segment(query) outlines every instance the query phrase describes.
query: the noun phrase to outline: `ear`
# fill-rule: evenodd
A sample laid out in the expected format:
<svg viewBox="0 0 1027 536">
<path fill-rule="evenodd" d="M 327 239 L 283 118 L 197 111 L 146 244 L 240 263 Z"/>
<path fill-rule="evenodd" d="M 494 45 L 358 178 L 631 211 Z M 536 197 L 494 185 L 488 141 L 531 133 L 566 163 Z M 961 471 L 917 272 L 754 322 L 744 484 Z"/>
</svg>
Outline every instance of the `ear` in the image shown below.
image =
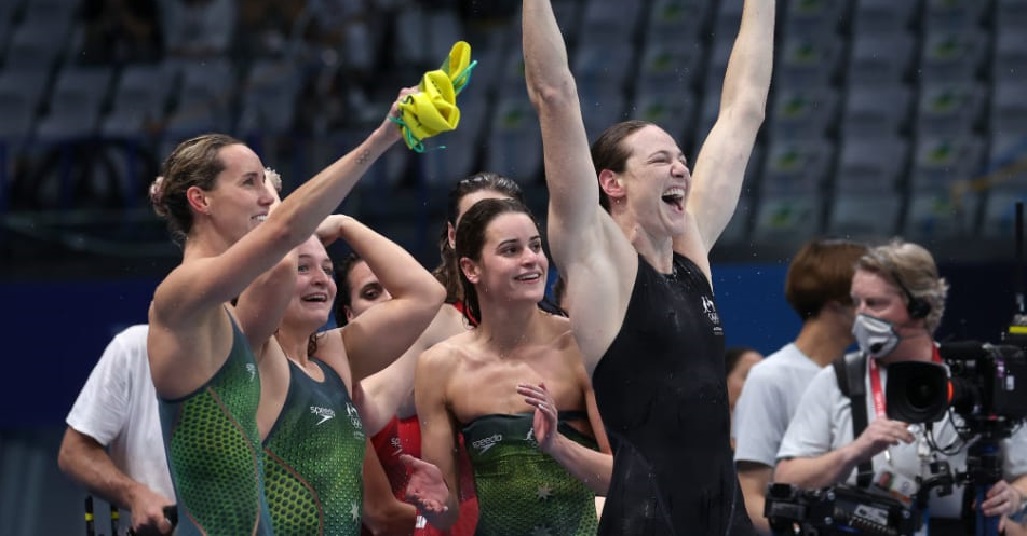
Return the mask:
<svg viewBox="0 0 1027 536">
<path fill-rule="evenodd" d="M 447 239 L 450 250 L 455 250 L 455 242 L 456 230 L 454 226 L 449 222 L 446 223 L 447 231 Z"/>
<path fill-rule="evenodd" d="M 616 173 L 608 169 L 603 169 L 599 174 L 598 179 L 600 187 L 610 199 L 612 204 L 613 201 L 623 198 L 625 195 L 622 178 Z"/>
<path fill-rule="evenodd" d="M 467 257 L 459 258 L 459 263 L 461 271 L 466 278 L 473 284 L 477 284 L 480 278 L 480 270 L 476 263 Z"/>
<path fill-rule="evenodd" d="M 192 209 L 197 212 L 205 214 L 209 214 L 210 208 L 206 192 L 197 186 L 193 186 L 187 189 L 186 194 L 187 201 Z"/>
</svg>

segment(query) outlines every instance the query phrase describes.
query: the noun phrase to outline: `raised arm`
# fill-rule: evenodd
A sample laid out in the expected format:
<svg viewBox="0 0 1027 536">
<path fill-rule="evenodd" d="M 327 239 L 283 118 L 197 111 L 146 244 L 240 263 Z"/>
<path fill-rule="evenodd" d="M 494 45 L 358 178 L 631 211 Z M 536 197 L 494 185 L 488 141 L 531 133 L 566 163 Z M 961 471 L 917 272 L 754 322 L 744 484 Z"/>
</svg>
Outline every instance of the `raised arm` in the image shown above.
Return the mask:
<svg viewBox="0 0 1027 536">
<path fill-rule="evenodd" d="M 710 251 L 732 217 L 739 198 L 747 164 L 751 155 L 758 130 L 764 120 L 772 70 L 775 0 L 745 0 L 740 29 L 730 56 L 721 95 L 719 114 L 713 127 L 703 144 L 692 171 L 692 185 L 687 206 L 688 212 L 693 216 L 706 251 Z M 675 239 L 675 250 L 684 254 L 681 242 L 688 240 L 685 236 Z"/>
<path fill-rule="evenodd" d="M 554 258 L 561 265 L 580 257 L 600 244 L 600 211 L 598 185 L 581 114 L 576 85 L 569 68 L 566 49 L 549 0 L 524 0 L 523 5 L 523 47 L 526 85 L 529 97 L 539 116 L 542 137 L 545 174 L 550 197 L 549 210 L 549 237 L 554 247 Z"/>
<path fill-rule="evenodd" d="M 548 236 L 554 261 L 566 277 L 568 306 L 575 334 L 591 333 L 578 341 L 586 361 L 586 369 L 591 372 L 619 329 L 620 316 L 609 312 L 626 310 L 637 265 L 635 249 L 599 204 L 599 186 L 583 124 L 576 85 L 569 68 L 566 49 L 549 0 L 523 0 L 523 46 L 527 92 L 539 117 L 543 146 L 544 168 L 549 194 Z M 597 288 L 604 288 L 606 292 L 593 292 Z"/>
<path fill-rule="evenodd" d="M 329 241 L 333 236 L 345 240 L 378 277 L 382 285 L 394 298 L 371 308 L 339 330 L 348 355 L 354 384 L 367 376 L 383 369 L 404 353 L 416 340 L 436 315 L 445 298 L 445 290 L 429 272 L 401 247 L 357 221 L 345 216 L 332 216 L 318 230 L 318 235 Z"/>
<path fill-rule="evenodd" d="M 258 277 L 241 295 L 234 309 L 236 317 L 251 346 L 256 349 L 267 342 L 279 327 L 286 308 L 294 293 L 298 262 L 296 251 L 292 250 L 268 271 Z"/>
<path fill-rule="evenodd" d="M 359 407 L 365 430 L 373 435 L 379 431 L 413 398 L 414 381 L 418 358 L 425 351 L 432 346 L 466 330 L 464 319 L 454 307 L 443 306 L 436 315 L 429 326 L 406 352 L 386 368 L 365 378 L 360 384 L 363 395 Z"/>
<path fill-rule="evenodd" d="M 269 270 L 256 278 L 239 297 L 234 309 L 236 317 L 251 346 L 257 348 L 266 343 L 278 328 L 287 306 L 293 295 L 298 263 L 298 257 L 294 248 Z M 272 180 L 265 171 L 265 186 L 275 199 L 268 211 L 273 212 L 281 203 L 279 192 L 282 180 L 276 176 Z"/>
<path fill-rule="evenodd" d="M 398 128 L 387 119 L 356 148 L 327 167 L 295 191 L 258 226 L 218 256 L 201 259 L 179 266 L 164 280 L 155 292 L 151 319 L 163 327 L 172 328 L 193 322 L 198 313 L 207 311 L 240 295 L 246 287 L 261 274 L 269 270 L 291 250 L 312 235 L 317 227 L 342 201 L 359 179 L 380 156 L 399 139 Z M 253 181 L 252 187 L 264 189 L 263 168 L 244 180 Z M 390 116 L 395 113 L 395 104 L 390 111 Z"/>
</svg>

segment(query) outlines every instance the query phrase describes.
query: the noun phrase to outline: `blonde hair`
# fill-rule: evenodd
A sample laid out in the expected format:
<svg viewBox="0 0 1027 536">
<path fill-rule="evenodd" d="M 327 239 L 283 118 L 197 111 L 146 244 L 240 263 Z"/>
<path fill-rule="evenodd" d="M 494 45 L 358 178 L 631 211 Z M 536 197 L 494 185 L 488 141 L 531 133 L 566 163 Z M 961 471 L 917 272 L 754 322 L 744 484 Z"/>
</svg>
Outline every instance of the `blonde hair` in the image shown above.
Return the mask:
<svg viewBox="0 0 1027 536">
<path fill-rule="evenodd" d="M 940 277 L 934 258 L 928 250 L 917 244 L 905 242 L 900 238 L 896 238 L 887 244 L 871 248 L 857 263 L 857 269 L 876 274 L 892 283 L 899 290 L 908 306 L 910 297 L 924 301 L 930 306 L 930 310 L 924 318 L 925 327 L 931 334 L 940 326 L 944 311 L 949 287 L 945 279 Z"/>
<path fill-rule="evenodd" d="M 280 194 L 283 186 L 282 178 L 275 170 L 269 167 L 265 167 L 265 179 L 270 182 L 271 182 L 276 192 Z"/>
</svg>

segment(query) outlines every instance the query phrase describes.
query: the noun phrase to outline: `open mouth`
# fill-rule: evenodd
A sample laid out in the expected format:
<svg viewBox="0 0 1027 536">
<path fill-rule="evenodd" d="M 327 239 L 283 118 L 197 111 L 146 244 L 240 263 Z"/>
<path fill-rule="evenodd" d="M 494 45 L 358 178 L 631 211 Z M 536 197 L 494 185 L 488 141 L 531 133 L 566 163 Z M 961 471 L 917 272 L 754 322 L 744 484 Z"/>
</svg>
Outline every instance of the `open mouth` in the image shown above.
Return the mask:
<svg viewBox="0 0 1027 536">
<path fill-rule="evenodd" d="M 684 211 L 685 194 L 685 190 L 679 187 L 675 187 L 667 190 L 662 194 L 661 199 L 663 202 L 680 211 Z"/>
<path fill-rule="evenodd" d="M 536 272 L 532 273 L 524 274 L 515 276 L 515 280 L 519 281 L 530 282 L 537 281 L 541 279 L 541 274 Z"/>
<path fill-rule="evenodd" d="M 262 223 L 267 220 L 268 216 L 267 214 L 263 215 L 255 216 L 253 219 L 257 220 L 258 223 Z"/>
<path fill-rule="evenodd" d="M 328 299 L 327 294 L 319 293 L 308 295 L 301 298 L 301 301 L 309 303 L 325 303 Z"/>
</svg>

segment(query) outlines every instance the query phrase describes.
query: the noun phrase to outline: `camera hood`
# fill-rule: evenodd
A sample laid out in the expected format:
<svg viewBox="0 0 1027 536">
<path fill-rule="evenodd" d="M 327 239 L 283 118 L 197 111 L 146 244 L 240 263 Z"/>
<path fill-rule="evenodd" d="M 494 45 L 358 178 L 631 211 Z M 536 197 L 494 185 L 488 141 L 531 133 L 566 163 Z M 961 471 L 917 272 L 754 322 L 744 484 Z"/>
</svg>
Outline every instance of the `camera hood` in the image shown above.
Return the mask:
<svg viewBox="0 0 1027 536">
<path fill-rule="evenodd" d="M 911 423 L 928 423 L 941 421 L 945 417 L 951 396 L 947 370 L 942 365 L 931 362 L 915 361 L 902 361 L 892 363 L 888 366 L 887 389 L 887 412 L 890 419 Z"/>
</svg>

